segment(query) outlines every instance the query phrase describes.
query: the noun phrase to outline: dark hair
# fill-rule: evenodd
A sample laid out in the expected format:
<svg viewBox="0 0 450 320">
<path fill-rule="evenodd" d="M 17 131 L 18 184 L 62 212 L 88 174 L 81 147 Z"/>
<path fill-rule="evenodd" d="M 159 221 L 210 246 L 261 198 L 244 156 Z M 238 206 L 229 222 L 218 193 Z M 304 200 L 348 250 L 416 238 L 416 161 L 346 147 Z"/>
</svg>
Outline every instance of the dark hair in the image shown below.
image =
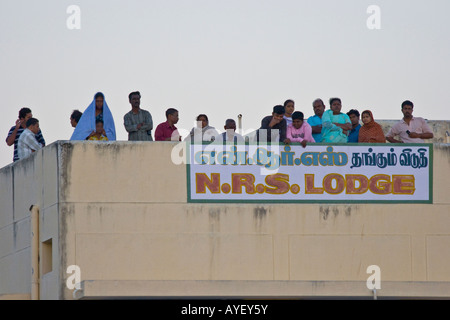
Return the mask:
<svg viewBox="0 0 450 320">
<path fill-rule="evenodd" d="M 100 119 L 97 119 L 95 123 L 97 124 L 100 123 L 104 124 L 104 121 Z"/>
<path fill-rule="evenodd" d="M 74 110 L 71 115 L 71 119 L 75 120 L 78 123 L 82 115 L 82 114 L 83 113 L 78 110 Z"/>
<path fill-rule="evenodd" d="M 414 106 L 413 102 L 412 102 L 408 100 L 407 100 L 403 102 L 401 106 L 402 110 L 404 106 L 412 106 L 410 107 L 414 108 Z"/>
<path fill-rule="evenodd" d="M 33 125 L 34 125 L 39 122 L 36 118 L 31 118 L 27 120 L 26 125 L 27 128 Z"/>
<path fill-rule="evenodd" d="M 199 114 L 196 119 L 196 121 L 201 121 L 199 119 L 202 117 L 204 117 L 208 123 L 209 121 L 209 120 L 206 114 Z"/>
<path fill-rule="evenodd" d="M 285 114 L 285 110 L 284 106 L 281 105 L 277 105 L 273 107 L 273 113 L 280 114 L 278 115 Z"/>
<path fill-rule="evenodd" d="M 289 102 L 290 104 L 292 102 L 295 106 L 295 102 L 293 100 L 289 99 L 285 101 L 283 105 L 285 108 Z"/>
<path fill-rule="evenodd" d="M 235 120 L 230 118 L 231 119 L 227 119 L 225 122 L 225 126 L 227 126 L 231 123 L 232 123 L 236 124 Z"/>
<path fill-rule="evenodd" d="M 104 94 L 100 92 L 99 92 L 95 94 L 94 99 L 96 99 L 100 97 L 104 99 Z"/>
<path fill-rule="evenodd" d="M 170 115 L 174 114 L 175 113 L 179 111 L 173 108 L 169 108 L 168 110 L 167 108 L 165 115 L 166 113 L 166 118 Z"/>
<path fill-rule="evenodd" d="M 316 102 L 320 102 L 324 107 L 325 105 L 322 99 L 318 98 L 314 100 L 312 104 L 314 108 L 314 105 Z"/>
<path fill-rule="evenodd" d="M 348 113 L 347 111 L 347 115 L 349 116 L 353 114 L 357 116 L 358 118 L 360 115 L 359 111 L 355 109 L 351 109 Z"/>
<path fill-rule="evenodd" d="M 332 102 L 339 101 L 341 103 L 342 103 L 341 99 L 336 97 L 332 97 L 334 98 L 330 98 L 329 102 L 330 106 L 334 103 Z"/>
<path fill-rule="evenodd" d="M 27 114 L 32 112 L 31 109 L 30 109 L 26 107 L 25 107 L 21 109 L 20 108 L 19 114 L 19 118 L 21 119 L 25 118 Z"/>
<path fill-rule="evenodd" d="M 300 120 L 304 120 L 304 114 L 302 112 L 298 111 L 297 111 L 293 113 L 292 116 L 292 120 L 298 119 Z"/>
<path fill-rule="evenodd" d="M 139 91 L 134 91 L 136 92 L 131 92 L 128 97 L 129 97 L 129 100 L 131 100 L 132 96 L 135 95 L 139 95 L 140 98 L 141 96 L 141 95 Z"/>
</svg>

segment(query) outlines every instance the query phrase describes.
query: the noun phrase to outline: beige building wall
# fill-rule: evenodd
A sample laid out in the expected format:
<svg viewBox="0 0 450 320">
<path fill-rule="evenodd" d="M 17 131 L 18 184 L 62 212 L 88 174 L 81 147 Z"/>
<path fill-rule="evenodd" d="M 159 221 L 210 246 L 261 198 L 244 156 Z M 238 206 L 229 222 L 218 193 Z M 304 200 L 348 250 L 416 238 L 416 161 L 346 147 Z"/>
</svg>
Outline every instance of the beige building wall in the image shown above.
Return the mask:
<svg viewBox="0 0 450 320">
<path fill-rule="evenodd" d="M 170 159 L 174 144 L 161 142 L 145 143 L 116 142 L 108 143 L 60 141 L 13 165 L 0 169 L 0 298 L 31 297 L 30 205 L 37 205 L 40 209 L 39 231 L 40 251 L 40 299 L 69 299 L 123 297 L 260 297 L 269 298 L 292 297 L 370 297 L 374 294 L 366 286 L 368 266 L 377 265 L 381 268 L 382 289 L 377 292 L 379 297 L 407 297 L 450 298 L 450 199 L 448 189 L 450 178 L 450 144 L 434 144 L 433 204 L 230 204 L 195 204 L 187 202 L 186 165 L 173 165 Z M 65 283 L 75 275 L 66 269 L 72 265 L 79 266 L 81 289 L 70 290 Z"/>
</svg>

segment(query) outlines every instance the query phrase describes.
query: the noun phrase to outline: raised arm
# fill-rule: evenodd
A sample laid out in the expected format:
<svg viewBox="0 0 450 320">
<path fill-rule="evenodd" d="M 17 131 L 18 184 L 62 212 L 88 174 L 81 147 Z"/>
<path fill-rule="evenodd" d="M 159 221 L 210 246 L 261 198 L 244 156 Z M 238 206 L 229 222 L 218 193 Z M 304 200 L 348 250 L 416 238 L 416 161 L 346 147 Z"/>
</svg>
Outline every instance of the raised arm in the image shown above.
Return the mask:
<svg viewBox="0 0 450 320">
<path fill-rule="evenodd" d="M 6 142 L 8 146 L 12 146 L 13 145 L 17 135 L 17 133 L 21 126 L 22 122 L 23 121 L 19 119 L 16 121 L 16 125 L 12 131 L 11 129 L 6 139 Z"/>
</svg>

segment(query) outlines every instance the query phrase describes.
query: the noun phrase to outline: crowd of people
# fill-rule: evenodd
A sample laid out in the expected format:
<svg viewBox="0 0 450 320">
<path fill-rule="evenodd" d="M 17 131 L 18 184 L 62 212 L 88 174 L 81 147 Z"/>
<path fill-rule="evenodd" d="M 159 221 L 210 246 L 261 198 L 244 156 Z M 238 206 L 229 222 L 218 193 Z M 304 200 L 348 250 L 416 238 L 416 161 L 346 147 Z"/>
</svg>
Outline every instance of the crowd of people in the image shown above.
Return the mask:
<svg viewBox="0 0 450 320">
<path fill-rule="evenodd" d="M 353 108 L 346 113 L 341 112 L 342 102 L 340 98 L 330 98 L 328 111 L 322 99 L 317 99 L 312 103 L 314 115 L 305 120 L 303 112 L 295 110 L 295 102 L 290 99 L 279 105 L 274 106 L 272 114 L 263 118 L 260 127 L 252 139 L 257 142 L 278 142 L 287 144 L 298 143 L 305 148 L 308 143 L 387 143 L 423 143 L 425 139 L 433 139 L 433 132 L 424 119 L 412 116 L 414 105 L 409 99 L 401 104 L 402 119 L 389 129 L 385 136 L 381 125 L 375 121 L 372 110 L 359 111 Z M 103 93 L 98 92 L 91 103 L 84 112 L 75 109 L 69 118 L 74 131 L 70 140 L 116 141 L 116 133 L 114 120 Z M 31 109 L 23 107 L 19 112 L 19 117 L 15 125 L 9 130 L 6 142 L 8 146 L 14 145 L 14 161 L 24 158 L 41 148 L 46 144 L 39 126 L 39 121 L 33 117 Z M 140 107 L 141 94 L 138 90 L 128 95 L 131 110 L 123 116 L 124 127 L 128 134 L 128 141 L 152 141 L 153 120 L 150 112 Z M 220 133 L 210 125 L 207 114 L 201 114 L 196 117 L 197 126 L 193 128 L 184 140 L 198 141 L 223 141 L 236 142 L 250 140 L 236 132 L 236 123 L 234 119 L 226 119 L 224 127 L 225 132 Z M 176 126 L 179 120 L 178 109 L 170 108 L 165 111 L 166 120 L 157 126 L 154 133 L 155 141 L 183 141 Z"/>
</svg>

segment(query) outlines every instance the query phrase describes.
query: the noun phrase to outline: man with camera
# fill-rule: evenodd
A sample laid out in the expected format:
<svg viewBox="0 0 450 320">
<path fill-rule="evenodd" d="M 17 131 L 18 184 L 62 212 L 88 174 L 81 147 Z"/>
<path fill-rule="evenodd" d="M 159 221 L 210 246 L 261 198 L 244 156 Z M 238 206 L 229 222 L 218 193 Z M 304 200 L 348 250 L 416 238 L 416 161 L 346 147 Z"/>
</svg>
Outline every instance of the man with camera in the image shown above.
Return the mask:
<svg viewBox="0 0 450 320">
<path fill-rule="evenodd" d="M 414 104 L 410 101 L 407 100 L 402 103 L 401 110 L 404 116 L 402 120 L 395 124 L 389 131 L 386 136 L 386 140 L 392 143 L 424 143 L 424 139 L 432 139 L 434 136 L 433 132 L 424 119 L 419 117 L 414 117 L 412 116 Z M 399 140 L 393 138 L 397 135 L 401 139 Z"/>
</svg>

